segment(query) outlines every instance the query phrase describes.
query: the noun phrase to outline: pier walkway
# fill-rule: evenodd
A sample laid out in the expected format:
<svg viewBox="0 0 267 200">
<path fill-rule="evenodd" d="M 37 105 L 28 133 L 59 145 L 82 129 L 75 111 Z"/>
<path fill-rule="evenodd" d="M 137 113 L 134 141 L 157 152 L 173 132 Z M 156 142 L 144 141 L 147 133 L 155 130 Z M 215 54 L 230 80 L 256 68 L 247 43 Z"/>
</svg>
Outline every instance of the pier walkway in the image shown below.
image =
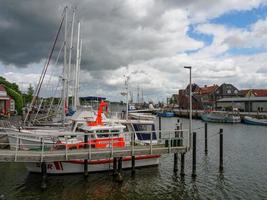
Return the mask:
<svg viewBox="0 0 267 200">
<path fill-rule="evenodd" d="M 164 134 L 164 137 L 156 140 L 152 140 L 153 131 L 150 131 L 150 137 L 151 139 L 142 144 L 133 142 L 133 133 L 129 133 L 124 137 L 128 137 L 128 141 L 127 145 L 120 147 L 116 147 L 116 140 L 110 139 L 105 148 L 96 148 L 89 142 L 91 137 L 90 133 L 70 133 L 52 134 L 47 131 L 49 133 L 44 133 L 36 135 L 34 144 L 29 140 L 24 138 L 33 138 L 32 134 L 20 132 L 13 133 L 8 131 L 0 133 L 0 135 L 4 135 L 13 137 L 13 144 L 9 140 L 10 149 L 0 149 L 0 162 L 42 162 L 65 161 L 79 159 L 86 159 L 90 160 L 105 159 L 116 157 L 120 157 L 140 155 L 159 155 L 173 153 L 187 153 L 189 146 L 188 140 L 189 136 L 188 130 L 172 130 Z M 66 138 L 74 138 L 78 136 L 82 136 L 86 142 L 79 143 L 79 145 L 74 144 Z M 65 138 L 65 143 L 59 143 L 55 140 L 59 138 Z M 155 134 L 160 134 L 157 130 Z M 108 133 L 111 135 L 114 133 Z"/>
<path fill-rule="evenodd" d="M 90 149 L 92 150 L 87 149 L 69 150 L 68 151 L 64 150 L 52 150 L 46 151 L 26 150 L 28 151 L 22 150 L 0 150 L 0 162 L 46 162 L 61 161 L 65 161 L 77 159 L 87 159 L 91 160 L 102 159 L 106 159 L 112 157 L 120 157 L 138 155 L 159 155 L 171 153 L 184 153 L 188 150 L 186 146 L 170 147 L 166 147 L 162 144 L 160 145 L 155 145 L 139 146 L 135 147 L 134 151 L 129 147 L 114 149 L 113 152 L 108 148 L 102 149 Z"/>
</svg>

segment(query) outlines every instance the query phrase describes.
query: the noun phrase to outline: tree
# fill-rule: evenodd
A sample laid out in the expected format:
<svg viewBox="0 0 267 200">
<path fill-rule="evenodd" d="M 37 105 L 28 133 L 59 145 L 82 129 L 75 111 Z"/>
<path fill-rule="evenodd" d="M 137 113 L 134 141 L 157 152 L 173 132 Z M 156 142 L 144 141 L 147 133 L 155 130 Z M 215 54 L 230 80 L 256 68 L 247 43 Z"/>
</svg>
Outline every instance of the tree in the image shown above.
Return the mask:
<svg viewBox="0 0 267 200">
<path fill-rule="evenodd" d="M 30 84 L 27 90 L 27 92 L 24 97 L 25 99 L 25 104 L 30 103 L 33 97 L 34 90 L 31 84 Z"/>
</svg>

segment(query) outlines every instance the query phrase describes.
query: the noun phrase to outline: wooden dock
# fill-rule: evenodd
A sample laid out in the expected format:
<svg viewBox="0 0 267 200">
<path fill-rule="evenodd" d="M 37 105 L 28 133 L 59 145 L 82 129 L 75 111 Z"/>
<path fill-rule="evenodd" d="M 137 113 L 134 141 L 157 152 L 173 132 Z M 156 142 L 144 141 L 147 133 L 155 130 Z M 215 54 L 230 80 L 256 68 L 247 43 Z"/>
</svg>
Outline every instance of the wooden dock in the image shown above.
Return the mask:
<svg viewBox="0 0 267 200">
<path fill-rule="evenodd" d="M 135 146 L 134 149 L 131 146 L 123 148 L 114 148 L 113 150 L 109 148 L 99 149 L 93 149 L 95 148 L 90 149 L 60 150 L 37 151 L 35 150 L 10 150 L 6 149 L 0 150 L 0 162 L 46 162 L 61 161 L 65 161 L 79 159 L 85 159 L 92 160 L 101 159 L 105 159 L 113 157 L 119 157 L 139 155 L 160 155 L 172 153 L 185 153 L 188 147 L 186 146 L 171 147 L 167 147 L 163 144 L 159 144 L 155 145 Z"/>
</svg>

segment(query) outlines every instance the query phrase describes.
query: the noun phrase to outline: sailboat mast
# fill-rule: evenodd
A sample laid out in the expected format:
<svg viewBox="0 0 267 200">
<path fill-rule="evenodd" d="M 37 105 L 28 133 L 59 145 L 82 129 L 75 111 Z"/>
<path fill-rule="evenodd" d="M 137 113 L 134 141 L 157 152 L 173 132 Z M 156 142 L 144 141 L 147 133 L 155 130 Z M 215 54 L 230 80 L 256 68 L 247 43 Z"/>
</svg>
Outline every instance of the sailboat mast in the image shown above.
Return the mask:
<svg viewBox="0 0 267 200">
<path fill-rule="evenodd" d="M 77 110 L 77 102 L 78 104 L 77 100 L 78 86 L 78 71 L 79 65 L 80 49 L 80 22 L 78 22 L 78 33 L 77 38 L 78 36 L 77 41 L 77 48 L 76 61 L 75 74 L 75 78 L 74 93 L 74 110 Z"/>
<path fill-rule="evenodd" d="M 71 76 L 70 75 L 72 70 L 71 69 L 72 56 L 73 44 L 73 38 L 74 28 L 75 14 L 75 10 L 74 8 L 72 17 L 71 32 L 70 47 L 69 53 L 68 68 L 68 76 L 67 89 L 67 93 L 69 96 Z M 69 98 L 67 98 L 68 105 L 67 103 L 68 106 L 69 104 Z M 73 100 L 72 103 L 73 105 Z"/>
<path fill-rule="evenodd" d="M 80 69 L 81 62 L 82 48 L 83 41 L 81 38 L 80 42 L 80 46 L 79 59 L 79 63 L 77 75 L 77 95 L 76 93 L 77 101 L 77 105 L 79 106 L 80 105 L 79 96 L 79 87 L 80 89 L 79 85 L 80 79 L 79 81 Z"/>
<path fill-rule="evenodd" d="M 66 84 L 68 80 L 67 79 L 67 47 L 66 43 L 67 39 L 67 7 L 65 7 L 65 27 L 64 44 L 64 60 L 63 73 L 62 86 L 63 84 L 62 101 L 62 124 L 64 127 L 65 117 L 65 107 L 69 105 L 66 105 L 67 101 L 66 100 L 66 96 L 68 99 L 68 94 L 66 92 L 66 88 L 67 84 Z"/>
<path fill-rule="evenodd" d="M 29 118 L 31 110 L 35 103 L 37 99 L 43 82 L 49 65 L 52 57 L 52 55 L 54 51 L 56 44 L 57 41 L 62 27 L 63 22 L 65 18 L 65 17 L 64 13 L 59 27 L 54 41 L 50 52 L 46 63 L 45 64 L 40 77 L 36 88 L 34 94 L 34 95 L 31 102 L 26 115 L 24 121 L 24 126 Z M 64 11 L 65 13 L 65 10 Z"/>
</svg>

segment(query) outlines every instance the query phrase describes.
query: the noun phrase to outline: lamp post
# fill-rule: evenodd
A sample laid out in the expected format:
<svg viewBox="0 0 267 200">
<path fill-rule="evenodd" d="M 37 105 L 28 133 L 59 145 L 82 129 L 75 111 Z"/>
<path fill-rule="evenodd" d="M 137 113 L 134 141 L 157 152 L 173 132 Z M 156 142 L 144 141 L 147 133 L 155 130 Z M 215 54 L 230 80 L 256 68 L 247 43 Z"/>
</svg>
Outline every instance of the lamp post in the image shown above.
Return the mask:
<svg viewBox="0 0 267 200">
<path fill-rule="evenodd" d="M 129 101 L 129 87 L 128 89 L 129 76 L 125 76 L 125 92 L 122 92 L 121 95 L 126 96 L 126 120 L 128 120 L 128 115 Z"/>
<path fill-rule="evenodd" d="M 189 91 L 190 89 L 189 94 L 189 111 L 190 109 L 189 118 L 189 149 L 191 148 L 192 140 L 191 142 L 192 138 L 192 78 L 191 71 L 192 67 L 190 66 L 184 66 L 185 69 L 189 69 Z"/>
</svg>

